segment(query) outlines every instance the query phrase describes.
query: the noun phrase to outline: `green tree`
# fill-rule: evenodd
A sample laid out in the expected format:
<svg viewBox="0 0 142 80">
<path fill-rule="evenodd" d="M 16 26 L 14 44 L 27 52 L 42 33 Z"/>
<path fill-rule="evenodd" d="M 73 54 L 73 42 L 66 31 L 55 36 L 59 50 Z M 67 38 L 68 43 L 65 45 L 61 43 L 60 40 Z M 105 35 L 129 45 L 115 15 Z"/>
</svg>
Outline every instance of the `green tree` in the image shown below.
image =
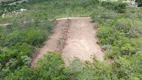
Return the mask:
<svg viewBox="0 0 142 80">
<path fill-rule="evenodd" d="M 36 71 L 35 72 L 36 78 L 40 79 L 41 80 L 68 80 L 68 76 L 66 71 L 67 71 L 66 67 L 65 67 L 63 59 L 62 59 L 60 54 L 52 52 L 48 52 L 47 56 L 46 54 L 43 60 L 39 61 L 37 66 L 36 67 Z"/>
<path fill-rule="evenodd" d="M 142 5 L 142 0 L 138 0 L 134 1 L 139 4 L 138 5 L 140 8 Z"/>
<path fill-rule="evenodd" d="M 24 65 L 21 69 L 17 69 L 14 73 L 11 72 L 8 76 L 3 79 L 5 80 L 33 80 L 34 76 L 32 71 L 29 67 L 25 66 Z"/>
</svg>

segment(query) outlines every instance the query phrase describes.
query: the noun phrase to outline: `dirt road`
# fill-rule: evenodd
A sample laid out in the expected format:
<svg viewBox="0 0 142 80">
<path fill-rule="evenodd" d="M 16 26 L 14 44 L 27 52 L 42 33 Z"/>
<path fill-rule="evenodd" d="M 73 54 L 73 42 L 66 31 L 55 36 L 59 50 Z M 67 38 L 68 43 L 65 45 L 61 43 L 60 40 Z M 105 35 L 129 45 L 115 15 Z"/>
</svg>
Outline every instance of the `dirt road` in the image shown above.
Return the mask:
<svg viewBox="0 0 142 80">
<path fill-rule="evenodd" d="M 50 39 L 46 41 L 44 46 L 36 53 L 39 54 L 35 57 L 34 57 L 31 65 L 34 66 L 37 62 L 39 60 L 48 52 L 46 51 L 56 51 L 60 53 L 61 53 L 66 65 L 69 65 L 72 61 L 74 58 L 78 58 L 83 61 L 92 61 L 94 55 L 97 59 L 101 61 L 103 61 L 104 54 L 105 53 L 101 51 L 101 47 L 95 42 L 97 42 L 96 33 L 95 24 L 90 22 L 93 20 L 89 17 L 80 17 L 78 18 L 65 18 L 57 19 L 56 22 L 56 27 L 55 27 L 53 35 L 51 35 Z"/>
</svg>

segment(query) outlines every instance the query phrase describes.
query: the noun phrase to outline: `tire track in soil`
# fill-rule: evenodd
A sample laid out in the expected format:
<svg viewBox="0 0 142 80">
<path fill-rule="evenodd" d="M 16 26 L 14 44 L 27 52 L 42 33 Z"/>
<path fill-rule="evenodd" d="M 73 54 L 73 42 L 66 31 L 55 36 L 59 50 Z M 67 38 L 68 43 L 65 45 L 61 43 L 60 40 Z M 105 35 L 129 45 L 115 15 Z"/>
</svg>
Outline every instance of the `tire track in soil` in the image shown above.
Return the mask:
<svg viewBox="0 0 142 80">
<path fill-rule="evenodd" d="M 96 56 L 97 59 L 101 61 L 103 61 L 104 56 L 104 52 L 102 51 L 100 46 L 97 43 L 96 31 L 95 26 L 96 26 L 93 22 L 92 24 L 92 19 L 89 17 L 77 17 L 73 18 L 73 17 L 71 18 L 61 18 L 56 20 L 56 24 L 54 29 L 53 32 L 53 33 L 45 43 L 45 45 L 36 52 L 32 59 L 31 66 L 31 67 L 35 67 L 37 62 L 44 57 L 45 53 L 46 55 L 48 51 L 53 51 L 61 53 L 62 56 L 64 61 L 67 66 L 71 63 L 74 58 L 78 58 L 83 61 L 93 61 L 93 57 L 91 56 Z"/>
</svg>

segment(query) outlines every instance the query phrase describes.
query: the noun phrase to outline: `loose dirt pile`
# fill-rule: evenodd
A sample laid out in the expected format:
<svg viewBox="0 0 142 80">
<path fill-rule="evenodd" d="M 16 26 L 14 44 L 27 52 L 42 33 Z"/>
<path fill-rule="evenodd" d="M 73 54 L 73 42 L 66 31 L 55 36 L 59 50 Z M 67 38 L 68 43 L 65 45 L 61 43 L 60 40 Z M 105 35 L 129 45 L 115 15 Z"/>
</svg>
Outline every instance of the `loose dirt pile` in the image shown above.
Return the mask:
<svg viewBox="0 0 142 80">
<path fill-rule="evenodd" d="M 80 17 L 78 18 L 65 18 L 57 19 L 56 22 L 56 27 L 55 27 L 53 35 L 46 41 L 44 46 L 38 51 L 36 56 L 34 57 L 33 58 L 31 65 L 34 66 L 37 62 L 39 60 L 48 52 L 46 51 L 55 51 L 61 53 L 66 65 L 69 65 L 72 61 L 74 58 L 78 58 L 83 61 L 91 61 L 93 60 L 93 56 L 96 56 L 97 59 L 101 61 L 103 61 L 104 54 L 105 53 L 101 51 L 101 47 L 96 43 L 97 41 L 96 33 L 95 24 L 91 22 L 93 20 L 89 17 Z"/>
</svg>

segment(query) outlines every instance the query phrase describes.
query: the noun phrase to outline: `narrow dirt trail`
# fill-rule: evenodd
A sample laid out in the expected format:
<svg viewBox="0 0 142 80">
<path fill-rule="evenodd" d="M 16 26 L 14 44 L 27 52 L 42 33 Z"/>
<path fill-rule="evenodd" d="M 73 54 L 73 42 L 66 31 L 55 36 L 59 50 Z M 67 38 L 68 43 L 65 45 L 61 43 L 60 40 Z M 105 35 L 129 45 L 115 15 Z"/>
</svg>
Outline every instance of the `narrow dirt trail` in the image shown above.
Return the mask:
<svg viewBox="0 0 142 80">
<path fill-rule="evenodd" d="M 97 59 L 101 61 L 103 61 L 104 57 L 104 52 L 101 51 L 101 47 L 97 44 L 97 40 L 96 33 L 95 24 L 90 22 L 93 20 L 89 17 L 80 17 L 78 18 L 61 18 L 56 20 L 56 27 L 55 27 L 53 35 L 46 41 L 44 46 L 37 52 L 37 56 L 33 58 L 31 65 L 31 66 L 35 66 L 35 65 L 39 59 L 40 60 L 47 52 L 48 51 L 55 51 L 61 53 L 66 65 L 69 65 L 72 61 L 74 58 L 78 58 L 83 61 L 91 61 L 93 60 L 93 56 L 96 56 Z"/>
</svg>

